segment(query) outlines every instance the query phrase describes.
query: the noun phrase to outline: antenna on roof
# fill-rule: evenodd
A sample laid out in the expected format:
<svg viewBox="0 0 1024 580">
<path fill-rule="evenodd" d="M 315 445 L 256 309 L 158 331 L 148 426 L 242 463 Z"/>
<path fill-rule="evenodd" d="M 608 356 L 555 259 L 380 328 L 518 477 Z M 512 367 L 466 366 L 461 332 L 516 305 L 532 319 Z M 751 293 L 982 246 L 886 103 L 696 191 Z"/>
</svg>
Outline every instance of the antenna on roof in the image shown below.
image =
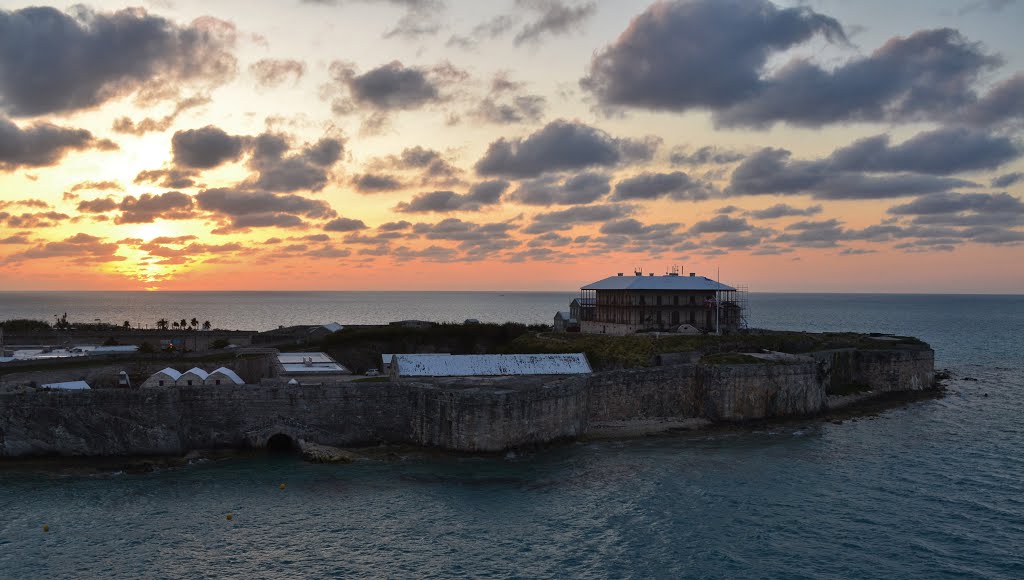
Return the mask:
<svg viewBox="0 0 1024 580">
<path fill-rule="evenodd" d="M 642 276 L 643 272 L 642 267 L 638 266 L 634 268 L 634 272 L 635 276 Z"/>
</svg>

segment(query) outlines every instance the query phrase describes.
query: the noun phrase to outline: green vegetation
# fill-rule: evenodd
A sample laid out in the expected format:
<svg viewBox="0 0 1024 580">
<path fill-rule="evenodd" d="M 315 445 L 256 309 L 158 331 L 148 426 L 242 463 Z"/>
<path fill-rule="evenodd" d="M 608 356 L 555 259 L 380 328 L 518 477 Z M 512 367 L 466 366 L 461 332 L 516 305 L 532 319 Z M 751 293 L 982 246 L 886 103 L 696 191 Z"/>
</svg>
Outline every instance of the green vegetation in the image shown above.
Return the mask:
<svg viewBox="0 0 1024 580">
<path fill-rule="evenodd" d="M 740 364 L 770 364 L 771 362 L 751 356 L 747 354 L 737 353 L 715 353 L 705 355 L 700 359 L 700 363 L 705 364 L 717 365 Z"/>
<path fill-rule="evenodd" d="M 394 326 L 362 328 L 349 328 L 326 337 L 319 347 L 357 371 L 379 366 L 381 353 L 429 353 L 472 354 L 563 353 L 584 352 L 595 370 L 652 366 L 658 354 L 701 351 L 709 364 L 769 364 L 741 353 L 768 350 L 795 354 L 831 349 L 854 348 L 866 349 L 915 348 L 926 346 L 922 341 L 908 337 L 877 340 L 867 335 L 852 333 L 834 333 L 770 332 L 721 336 L 705 335 L 640 335 L 618 336 L 549 332 L 546 327 L 508 323 L 504 324 L 440 324 L 425 328 Z M 296 346 L 303 350 L 309 346 Z"/>
<path fill-rule="evenodd" d="M 223 338 L 219 338 L 209 343 L 210 348 L 217 349 L 223 349 L 229 345 L 229 341 Z"/>
<path fill-rule="evenodd" d="M 49 332 L 52 328 L 48 322 L 42 320 L 24 319 L 10 319 L 0 323 L 0 328 L 9 333 L 28 333 Z"/>
</svg>

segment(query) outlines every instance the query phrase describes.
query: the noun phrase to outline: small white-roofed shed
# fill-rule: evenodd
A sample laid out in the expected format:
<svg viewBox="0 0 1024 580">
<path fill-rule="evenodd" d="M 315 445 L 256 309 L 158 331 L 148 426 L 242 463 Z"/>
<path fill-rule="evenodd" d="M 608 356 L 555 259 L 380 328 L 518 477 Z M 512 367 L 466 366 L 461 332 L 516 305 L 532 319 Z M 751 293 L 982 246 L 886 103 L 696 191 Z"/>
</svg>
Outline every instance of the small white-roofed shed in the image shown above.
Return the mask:
<svg viewBox="0 0 1024 580">
<path fill-rule="evenodd" d="M 153 374 L 140 385 L 140 388 L 156 388 L 173 386 L 177 384 L 177 380 L 181 378 L 181 373 L 175 369 L 169 367 L 161 370 Z"/>
<path fill-rule="evenodd" d="M 238 385 L 242 385 L 246 382 L 234 371 L 225 367 L 220 367 L 209 373 L 205 381 L 205 385 L 227 385 L 231 384 Z"/>
<path fill-rule="evenodd" d="M 209 375 L 206 371 L 197 367 L 194 367 L 183 373 L 176 382 L 176 386 L 195 386 L 204 385 Z"/>
</svg>

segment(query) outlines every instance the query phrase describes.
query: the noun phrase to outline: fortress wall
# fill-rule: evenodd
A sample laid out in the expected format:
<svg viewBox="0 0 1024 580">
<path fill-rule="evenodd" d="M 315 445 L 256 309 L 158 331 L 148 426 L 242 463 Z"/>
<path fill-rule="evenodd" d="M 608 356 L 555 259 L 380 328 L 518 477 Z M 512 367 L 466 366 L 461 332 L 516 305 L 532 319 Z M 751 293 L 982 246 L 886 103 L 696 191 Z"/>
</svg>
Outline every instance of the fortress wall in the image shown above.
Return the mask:
<svg viewBox="0 0 1024 580">
<path fill-rule="evenodd" d="M 898 350 L 858 351 L 856 359 L 856 371 L 860 380 L 878 392 L 916 391 L 934 388 L 934 351 L 930 349 L 922 350 Z"/>
<path fill-rule="evenodd" d="M 194 449 L 262 447 L 273 434 L 335 446 L 371 445 L 383 442 L 421 445 L 459 451 L 496 451 L 584 435 L 590 422 L 690 417 L 729 421 L 814 414 L 824 409 L 829 383 L 858 380 L 878 393 L 932 388 L 934 354 L 929 350 L 861 351 L 840 357 L 840 365 L 824 354 L 814 363 L 749 365 L 686 365 L 606 372 L 557 380 L 535 388 L 506 389 L 495 386 L 474 387 L 409 383 L 351 383 L 323 386 L 203 386 L 138 390 L 109 389 L 69 392 L 30 391 L 0 394 L 0 456 L 67 455 L 180 455 Z"/>
<path fill-rule="evenodd" d="M 797 364 L 737 365 L 709 365 L 699 367 L 698 379 L 704 396 L 704 418 L 725 421 L 738 421 L 776 417 L 809 415 L 819 412 L 824 408 L 826 397 L 824 385 L 819 381 L 816 366 L 810 362 Z"/>
<path fill-rule="evenodd" d="M 588 382 L 589 400 L 589 421 L 611 421 L 668 417 L 703 417 L 704 398 L 696 379 L 697 365 L 680 365 L 642 369 L 631 369 L 591 374 Z"/>
<path fill-rule="evenodd" d="M 543 443 L 559 439 L 576 437 L 585 433 L 587 422 L 586 377 L 558 380 L 536 389 L 512 390 L 492 388 L 446 389 L 442 386 L 416 384 L 411 387 L 412 426 L 414 442 L 421 445 L 461 451 L 499 451 L 514 447 Z"/>
<path fill-rule="evenodd" d="M 177 393 L 173 390 L 155 391 L 93 390 L 89 391 L 40 391 L 0 394 L 0 456 L 69 455 L 146 455 L 181 454 L 187 451 L 179 437 L 178 420 L 180 409 Z"/>
</svg>

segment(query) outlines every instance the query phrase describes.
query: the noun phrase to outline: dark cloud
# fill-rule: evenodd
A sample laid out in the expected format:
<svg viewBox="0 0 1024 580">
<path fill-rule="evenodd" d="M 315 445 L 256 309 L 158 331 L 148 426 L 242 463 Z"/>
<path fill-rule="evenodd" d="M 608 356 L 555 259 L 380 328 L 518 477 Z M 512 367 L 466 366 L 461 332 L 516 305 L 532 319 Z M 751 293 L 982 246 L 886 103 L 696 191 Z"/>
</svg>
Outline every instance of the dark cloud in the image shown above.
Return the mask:
<svg viewBox="0 0 1024 580">
<path fill-rule="evenodd" d="M 762 219 L 775 219 L 783 217 L 802 216 L 810 216 L 818 214 L 822 212 L 822 205 L 816 205 L 805 208 L 797 208 L 784 203 L 780 203 L 764 209 L 758 210 L 751 210 L 745 213 L 753 218 Z"/>
<path fill-rule="evenodd" d="M 982 193 L 971 194 L 943 193 L 920 197 L 908 203 L 894 206 L 888 209 L 889 214 L 900 216 L 916 216 L 913 223 L 964 226 L 1016 225 L 1024 223 L 1024 201 L 1005 193 L 992 194 Z"/>
<path fill-rule="evenodd" d="M 237 230 L 242 230 L 250 228 L 275 227 L 282 228 L 298 228 L 303 227 L 307 224 L 299 217 L 292 214 L 272 212 L 267 212 L 263 213 L 250 213 L 242 215 L 232 216 L 231 227 Z M 229 229 L 225 231 L 216 233 L 229 233 Z"/>
<path fill-rule="evenodd" d="M 779 8 L 767 0 L 698 0 L 655 3 L 633 21 L 616 42 L 596 54 L 580 86 L 594 94 L 602 106 L 677 111 L 696 109 L 711 110 L 718 125 L 766 127 L 778 121 L 813 127 L 836 122 L 891 122 L 929 120 L 962 120 L 985 125 L 1024 113 L 1024 75 L 1006 81 L 979 98 L 976 85 L 1003 61 L 951 29 L 923 30 L 906 37 L 892 38 L 872 53 L 826 69 L 803 58 L 777 62 L 781 54 L 820 35 L 828 40 L 846 42 L 840 23 L 807 7 Z"/>
<path fill-rule="evenodd" d="M 407 213 L 466 211 L 477 211 L 486 206 L 492 206 L 498 203 L 502 194 L 508 189 L 509 182 L 501 180 L 493 180 L 474 184 L 466 194 L 460 194 L 450 191 L 437 191 L 422 193 L 416 196 L 409 202 L 401 202 L 393 209 L 398 212 Z"/>
<path fill-rule="evenodd" d="M 410 222 L 404 220 L 396 222 L 388 222 L 380 225 L 377 229 L 383 232 L 388 232 L 401 231 L 409 229 L 412 225 Z"/>
<path fill-rule="evenodd" d="M 834 171 L 899 172 L 913 172 L 938 175 L 947 175 L 964 171 L 994 169 L 1020 156 L 1020 148 L 1008 137 L 990 135 L 986 132 L 962 127 L 951 127 L 920 133 L 898 145 L 890 145 L 888 135 L 880 135 L 859 140 L 849 146 L 835 150 L 824 162 Z"/>
<path fill-rule="evenodd" d="M 28 232 L 21 232 L 4 238 L 0 238 L 0 245 L 27 245 L 32 242 L 28 236 Z"/>
<path fill-rule="evenodd" d="M 841 226 L 841 222 L 833 219 L 818 221 L 801 221 L 786 226 L 786 232 L 775 237 L 775 241 L 781 243 L 787 243 L 793 246 L 817 248 L 827 248 L 836 247 L 840 241 L 847 237 Z"/>
<path fill-rule="evenodd" d="M 343 217 L 339 217 L 323 225 L 325 231 L 346 232 L 361 230 L 367 228 L 366 224 L 361 220 Z"/>
<path fill-rule="evenodd" d="M 253 63 L 249 67 L 249 71 L 256 79 L 258 86 L 265 88 L 275 88 L 287 83 L 296 84 L 304 76 L 306 68 L 302 61 L 291 59 L 262 59 Z"/>
<path fill-rule="evenodd" d="M 443 92 L 453 84 L 464 79 L 467 74 L 449 65 L 441 65 L 431 68 L 406 66 L 397 60 L 360 74 L 352 64 L 335 61 L 330 65 L 329 72 L 333 84 L 325 88 L 325 95 L 336 94 L 340 91 L 347 95 L 347 99 L 337 95 L 333 107 L 336 112 L 346 112 L 360 107 L 385 112 L 389 111 L 418 109 L 430 104 L 443 102 L 448 98 Z"/>
<path fill-rule="evenodd" d="M 69 215 L 54 211 L 14 214 L 9 213 L 4 211 L 0 211 L 0 222 L 9 228 L 18 229 L 33 229 L 54 227 L 70 219 Z"/>
<path fill-rule="evenodd" d="M 691 152 L 686 148 L 677 148 L 672 151 L 669 158 L 670 162 L 675 165 L 693 166 L 702 165 L 722 165 L 732 163 L 741 160 L 746 156 L 738 151 L 726 150 L 711 146 L 703 146 Z"/>
<path fill-rule="evenodd" d="M 321 191 L 332 178 L 331 168 L 341 158 L 345 143 L 339 138 L 325 137 L 312 144 L 306 144 L 298 151 L 289 153 L 292 148 L 289 138 L 280 134 L 264 133 L 253 139 L 253 152 L 248 165 L 257 174 L 246 182 L 246 187 L 281 192 L 291 192 L 300 190 Z"/>
<path fill-rule="evenodd" d="M 581 82 L 582 86 L 596 95 L 602 104 L 682 111 L 694 107 L 715 109 L 735 103 L 758 90 L 762 70 L 771 55 L 806 41 L 817 34 L 832 38 L 844 38 L 844 33 L 839 23 L 806 7 L 782 9 L 765 0 L 700 0 L 691 2 L 662 2 L 654 4 L 634 19 L 614 44 L 595 54 L 588 75 Z"/>
<path fill-rule="evenodd" d="M 743 218 L 733 218 L 726 215 L 719 215 L 711 219 L 697 222 L 690 228 L 689 232 L 693 234 L 716 233 L 725 233 L 746 232 L 754 227 Z"/>
<path fill-rule="evenodd" d="M 231 216 L 242 216 L 252 214 L 266 214 L 279 213 L 300 215 L 311 218 L 327 219 L 336 217 L 336 213 L 327 202 L 290 194 L 280 194 L 258 191 L 240 191 L 225 189 L 208 189 L 196 195 L 199 209 Z"/>
<path fill-rule="evenodd" d="M 49 203 L 38 199 L 24 199 L 20 200 L 12 200 L 8 201 L 0 200 L 0 209 L 17 206 L 24 207 L 42 209 L 48 209 L 51 207 Z"/>
<path fill-rule="evenodd" d="M 991 182 L 991 186 L 998 188 L 1006 188 L 1011 186 L 1024 180 L 1024 172 L 1014 172 L 1002 175 L 995 178 Z"/>
<path fill-rule="evenodd" d="M 577 170 L 595 166 L 610 167 L 628 160 L 649 159 L 657 147 L 657 143 L 649 140 L 634 140 L 613 138 L 602 130 L 578 122 L 556 120 L 525 138 L 508 139 L 502 138 L 490 144 L 486 153 L 474 166 L 479 175 L 510 177 L 514 178 L 535 177 L 546 172 Z"/>
<path fill-rule="evenodd" d="M 490 95 L 484 98 L 473 112 L 473 116 L 477 119 L 486 122 L 498 124 L 513 124 L 539 121 L 543 118 L 546 105 L 546 100 L 543 96 L 523 94 L 524 95 L 514 95 L 498 96 Z"/>
<path fill-rule="evenodd" d="M 120 183 L 113 181 L 85 181 L 73 185 L 70 189 L 71 192 L 86 190 L 93 191 L 101 191 L 116 190 L 120 191 L 124 189 Z"/>
<path fill-rule="evenodd" d="M 970 182 L 953 178 L 911 174 L 899 174 L 878 176 L 839 171 L 826 161 L 790 161 L 790 152 L 783 149 L 766 148 L 747 157 L 733 172 L 727 192 L 734 195 L 789 194 L 808 194 L 821 199 L 878 199 L 947 191 L 954 188 L 975 186 Z"/>
<path fill-rule="evenodd" d="M 456 167 L 439 152 L 419 146 L 403 149 L 402 154 L 376 159 L 370 163 L 370 167 L 383 171 L 391 171 L 414 172 L 418 174 L 415 178 L 420 185 L 429 186 L 449 187 L 463 183 L 460 178 L 461 170 Z"/>
<path fill-rule="evenodd" d="M 95 139 L 89 131 L 82 129 L 74 129 L 62 127 L 48 123 L 39 123 L 21 128 L 8 119 L 0 117 L 0 171 L 10 171 L 23 167 L 39 167 L 52 166 L 61 160 L 69 151 L 89 149 L 115 149 L 116 145 L 109 141 Z M 0 65 L 0 76 L 2 76 L 2 65 Z"/>
<path fill-rule="evenodd" d="M 352 177 L 352 183 L 356 190 L 362 193 L 376 193 L 393 191 L 401 189 L 405 186 L 401 180 L 391 175 L 382 174 L 367 173 Z"/>
<path fill-rule="evenodd" d="M 1008 119 L 1015 119 L 1019 122 L 1024 116 L 1024 73 L 1018 73 L 1008 79 L 997 84 L 987 93 L 975 102 L 966 107 L 961 117 L 969 122 L 981 125 L 996 125 Z"/>
<path fill-rule="evenodd" d="M 0 13 L 0 75 L 0 107 L 15 116 L 32 116 L 93 108 L 111 99 L 135 93 L 143 103 L 176 96 L 180 86 L 196 86 L 206 89 L 223 84 L 234 76 L 236 62 L 232 53 L 235 39 L 234 26 L 206 16 L 185 27 L 137 8 L 100 13 L 78 4 L 67 14 L 51 7 L 34 7 Z"/>
<path fill-rule="evenodd" d="M 137 223 L 150 223 L 158 219 L 189 219 L 194 217 L 194 203 L 192 197 L 176 191 L 159 194 L 143 194 L 137 197 L 131 195 L 124 197 L 118 207 L 122 213 L 114 219 L 116 224 Z"/>
<path fill-rule="evenodd" d="M 112 198 L 99 198 L 97 199 L 80 201 L 77 206 L 77 210 L 80 212 L 91 213 L 103 213 L 115 210 L 119 207 L 119 203 Z"/>
<path fill-rule="evenodd" d="M 564 179 L 549 175 L 519 182 L 518 188 L 507 197 L 508 200 L 530 205 L 548 206 L 553 205 L 575 205 L 592 203 L 608 194 L 611 190 L 610 178 L 607 174 L 592 172 L 583 172 Z"/>
<path fill-rule="evenodd" d="M 162 187 L 174 189 L 182 189 L 191 187 L 195 185 L 194 179 L 195 175 L 194 170 L 170 169 L 159 169 L 155 170 L 145 170 L 140 172 L 134 179 L 134 184 L 150 183 L 157 184 Z"/>
<path fill-rule="evenodd" d="M 580 224 L 600 223 L 625 218 L 636 212 L 636 206 L 628 204 L 605 204 L 603 205 L 595 205 L 577 206 L 566 209 L 538 214 L 534 216 L 530 225 L 522 229 L 523 233 L 532 234 L 540 234 L 557 231 L 567 231 Z"/>
<path fill-rule="evenodd" d="M 43 243 L 21 252 L 9 255 L 1 260 L 0 263 L 13 264 L 30 260 L 62 257 L 71 259 L 76 263 L 92 263 L 122 261 L 127 258 L 116 255 L 119 246 L 115 243 L 105 243 L 102 238 L 80 233 L 63 240 Z"/>
<path fill-rule="evenodd" d="M 230 135 L 218 127 L 209 125 L 202 128 L 175 132 L 172 138 L 173 161 L 176 166 L 191 169 L 208 169 L 239 158 L 243 148 L 243 137 Z"/>
<path fill-rule="evenodd" d="M 544 36 L 564 34 L 581 28 L 583 22 L 591 17 L 596 11 L 596 2 L 586 2 L 573 5 L 561 0 L 516 0 L 517 8 L 535 13 L 535 17 L 521 28 L 514 37 L 514 44 L 519 45 L 525 43 L 539 42 Z"/>
<path fill-rule="evenodd" d="M 713 188 L 704 182 L 692 180 L 687 174 L 677 171 L 670 173 L 644 173 L 620 181 L 616 184 L 614 193 L 610 199 L 621 201 L 652 199 L 667 197 L 679 201 L 696 201 L 708 199 L 714 192 Z"/>
<path fill-rule="evenodd" d="M 173 111 L 159 119 L 147 117 L 137 123 L 128 117 L 119 117 L 112 123 L 112 130 L 119 133 L 141 135 L 152 132 L 160 132 L 168 130 L 181 113 L 189 109 L 195 108 L 209 103 L 211 99 L 204 95 L 198 95 L 177 101 Z"/>
</svg>

